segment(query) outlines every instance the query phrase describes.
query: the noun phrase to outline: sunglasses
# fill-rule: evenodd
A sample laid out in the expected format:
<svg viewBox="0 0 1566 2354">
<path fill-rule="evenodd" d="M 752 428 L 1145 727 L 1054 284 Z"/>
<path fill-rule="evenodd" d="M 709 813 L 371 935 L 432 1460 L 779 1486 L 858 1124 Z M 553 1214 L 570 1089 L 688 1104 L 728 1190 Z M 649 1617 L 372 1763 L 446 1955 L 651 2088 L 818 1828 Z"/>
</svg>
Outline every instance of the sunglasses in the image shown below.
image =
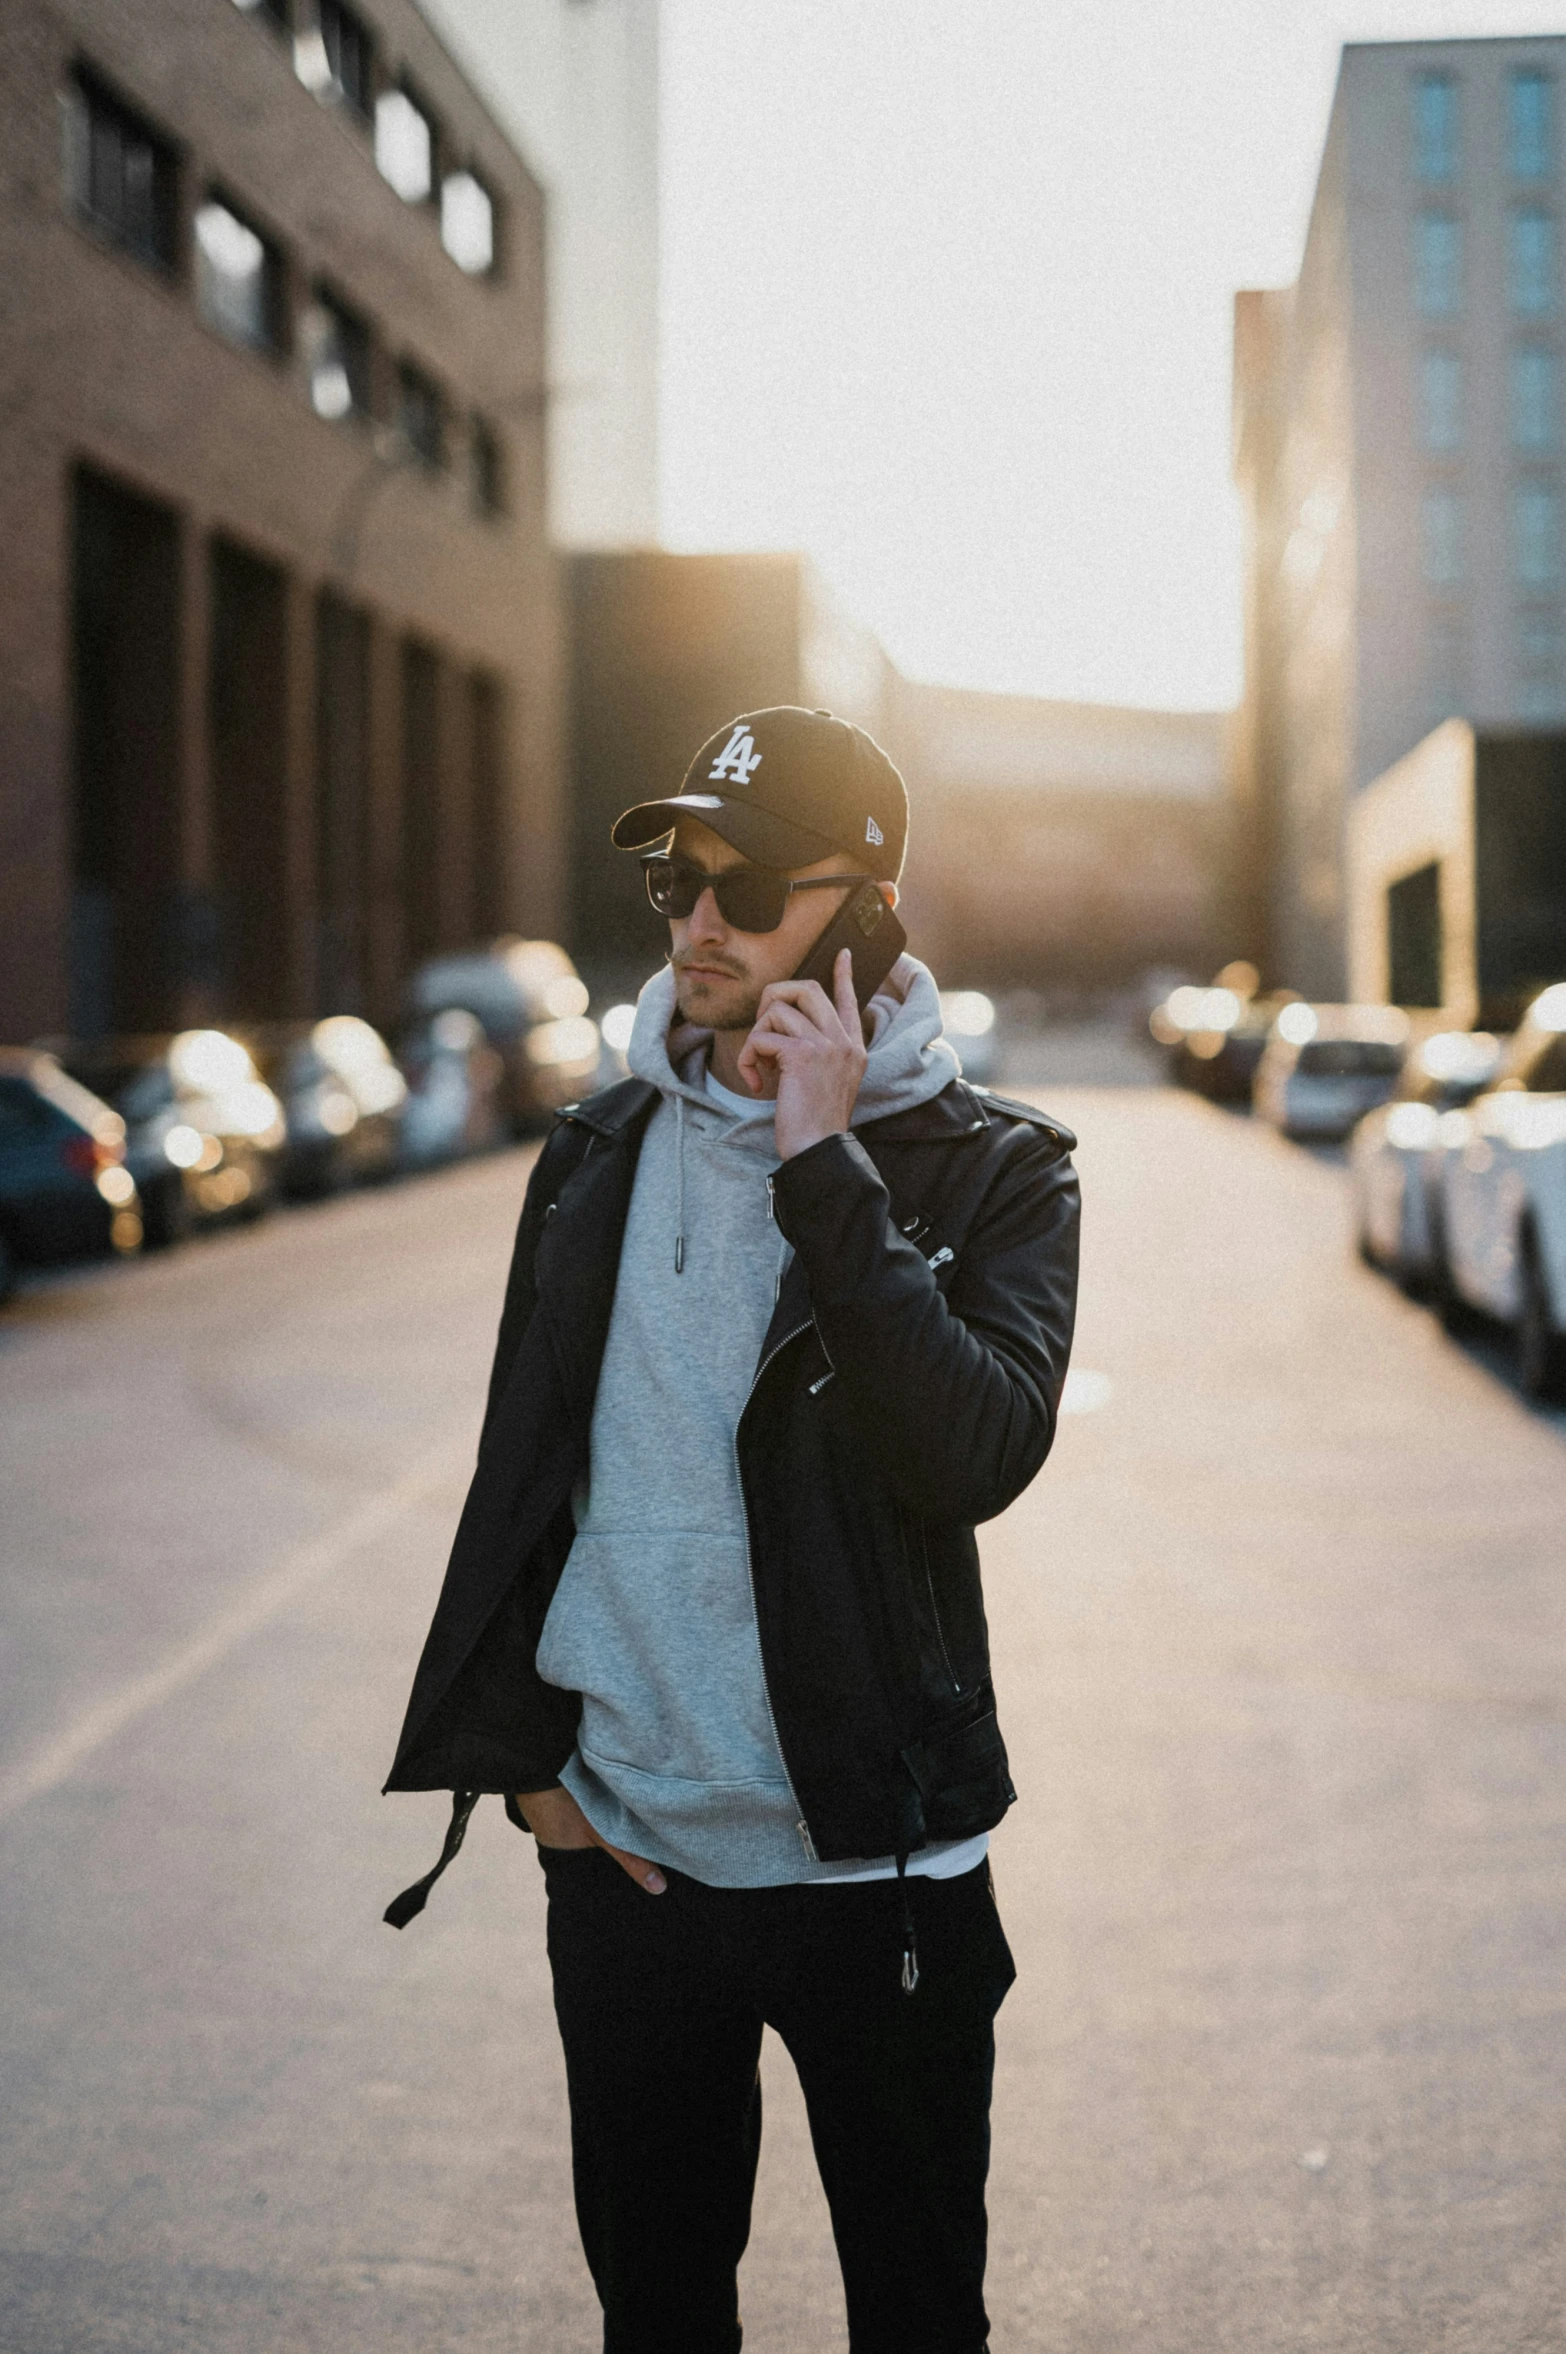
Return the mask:
<svg viewBox="0 0 1566 2354">
<path fill-rule="evenodd" d="M 863 885 L 867 878 L 862 873 L 792 880 L 774 870 L 748 865 L 713 873 L 663 854 L 643 859 L 648 899 L 659 915 L 680 919 L 691 916 L 703 891 L 711 889 L 723 921 L 735 930 L 750 933 L 772 932 L 782 923 L 791 895 L 797 891 Z"/>
</svg>

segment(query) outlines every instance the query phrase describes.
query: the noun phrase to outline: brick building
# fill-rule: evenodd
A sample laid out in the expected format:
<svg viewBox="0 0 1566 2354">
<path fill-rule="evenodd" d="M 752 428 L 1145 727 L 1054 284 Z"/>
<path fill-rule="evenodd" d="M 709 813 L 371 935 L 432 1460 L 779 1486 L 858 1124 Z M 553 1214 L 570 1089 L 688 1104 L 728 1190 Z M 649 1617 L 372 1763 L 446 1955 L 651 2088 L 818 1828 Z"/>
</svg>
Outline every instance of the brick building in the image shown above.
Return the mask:
<svg viewBox="0 0 1566 2354">
<path fill-rule="evenodd" d="M 347 1009 L 387 1018 L 412 960 L 490 930 L 556 930 L 563 884 L 559 593 L 545 538 L 543 198 L 526 168 L 408 0 L 13 0 L 0 70 L 0 802 L 0 1038 Z"/>
</svg>

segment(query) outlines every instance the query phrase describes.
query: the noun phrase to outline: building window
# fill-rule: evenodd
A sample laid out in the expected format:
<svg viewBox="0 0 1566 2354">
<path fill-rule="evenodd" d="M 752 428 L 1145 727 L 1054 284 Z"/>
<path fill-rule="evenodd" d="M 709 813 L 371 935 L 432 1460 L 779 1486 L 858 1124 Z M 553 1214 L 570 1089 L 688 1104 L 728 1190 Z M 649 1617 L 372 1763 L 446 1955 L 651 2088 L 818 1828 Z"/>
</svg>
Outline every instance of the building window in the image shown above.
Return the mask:
<svg viewBox="0 0 1566 2354">
<path fill-rule="evenodd" d="M 1458 162 L 1458 91 L 1455 79 L 1448 73 L 1430 73 L 1417 76 L 1414 85 L 1414 153 L 1416 177 L 1425 182 L 1447 182 L 1456 178 Z"/>
<path fill-rule="evenodd" d="M 469 438 L 469 472 L 471 501 L 474 512 L 481 517 L 494 517 L 504 512 L 506 505 L 503 452 L 497 433 L 483 419 L 476 417 L 471 420 Z"/>
<path fill-rule="evenodd" d="M 1508 143 L 1511 172 L 1519 181 L 1549 177 L 1554 165 L 1553 89 L 1549 75 L 1535 69 L 1522 69 L 1511 74 L 1508 81 Z"/>
<path fill-rule="evenodd" d="M 367 121 L 371 115 L 375 49 L 369 31 L 344 0 L 317 0 L 309 22 L 302 27 L 296 43 L 296 70 L 301 80 L 319 97 L 341 101 Z"/>
<path fill-rule="evenodd" d="M 446 453 L 446 423 L 444 398 L 438 385 L 422 370 L 409 361 L 401 363 L 398 373 L 398 428 L 409 450 L 420 463 L 432 470 L 444 464 Z"/>
<path fill-rule="evenodd" d="M 1513 351 L 1511 358 L 1511 417 L 1513 446 L 1526 453 L 1550 452 L 1557 446 L 1559 435 L 1559 362 L 1556 353 L 1545 348 L 1524 346 Z"/>
<path fill-rule="evenodd" d="M 404 89 L 383 92 L 375 107 L 375 159 L 379 170 L 398 195 L 411 205 L 429 200 L 435 185 L 435 137 L 432 119 Z"/>
<path fill-rule="evenodd" d="M 1460 500 L 1455 492 L 1445 488 L 1434 488 L 1426 492 L 1422 506 L 1422 570 L 1425 581 L 1435 587 L 1452 587 L 1462 578 L 1462 520 Z"/>
<path fill-rule="evenodd" d="M 171 272 L 177 265 L 178 166 L 175 148 L 140 117 L 87 76 L 77 76 L 71 87 L 69 121 L 69 166 L 72 198 L 79 212 L 113 242 L 149 266 Z"/>
<path fill-rule="evenodd" d="M 1513 507 L 1514 566 L 1516 579 L 1524 588 L 1549 589 L 1556 586 L 1560 577 L 1560 497 L 1554 486 L 1526 482 L 1515 489 Z"/>
<path fill-rule="evenodd" d="M 1455 451 L 1461 442 L 1460 363 L 1456 354 L 1445 350 L 1425 351 L 1421 358 L 1421 429 L 1423 446 L 1429 452 L 1439 454 Z"/>
<path fill-rule="evenodd" d="M 1557 232 L 1554 216 L 1535 209 L 1514 210 L 1509 219 L 1509 291 L 1513 310 L 1521 316 L 1541 316 L 1551 314 L 1555 308 Z"/>
<path fill-rule="evenodd" d="M 371 410 L 371 337 L 366 323 L 333 297 L 318 289 L 305 317 L 302 332 L 311 404 L 317 415 L 333 422 L 352 416 L 368 417 Z"/>
<path fill-rule="evenodd" d="M 1562 646 L 1559 614 L 1552 608 L 1526 609 L 1518 615 L 1516 634 L 1516 709 L 1518 718 L 1538 721 L 1559 717 L 1562 703 Z"/>
<path fill-rule="evenodd" d="M 1462 235 L 1460 221 L 1446 214 L 1422 213 L 1416 221 L 1416 290 L 1418 306 L 1423 316 L 1439 318 L 1454 316 L 1461 306 L 1461 283 Z"/>
<path fill-rule="evenodd" d="M 1463 710 L 1468 698 L 1468 637 L 1462 620 L 1453 614 L 1436 614 L 1427 616 L 1425 636 L 1425 724 L 1430 727 Z"/>
<path fill-rule="evenodd" d="M 206 322 L 232 341 L 257 350 L 277 350 L 282 339 L 281 260 L 276 248 L 219 198 L 211 197 L 197 209 L 194 220 L 197 306 Z"/>
<path fill-rule="evenodd" d="M 494 209 L 492 199 L 480 180 L 468 170 L 447 175 L 441 187 L 441 237 L 446 252 L 463 271 L 471 275 L 487 274 L 493 267 L 495 258 Z"/>
</svg>

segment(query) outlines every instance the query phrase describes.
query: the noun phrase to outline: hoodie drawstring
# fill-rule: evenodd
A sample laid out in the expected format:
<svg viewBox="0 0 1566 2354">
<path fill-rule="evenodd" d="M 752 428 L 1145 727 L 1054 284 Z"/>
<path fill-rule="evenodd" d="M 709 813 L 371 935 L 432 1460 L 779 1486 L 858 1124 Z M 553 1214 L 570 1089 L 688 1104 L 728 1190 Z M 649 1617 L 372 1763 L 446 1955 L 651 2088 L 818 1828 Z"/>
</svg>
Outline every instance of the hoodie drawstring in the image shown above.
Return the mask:
<svg viewBox="0 0 1566 2354">
<path fill-rule="evenodd" d="M 674 1266 L 677 1276 L 683 1272 L 685 1246 L 684 1239 L 684 1128 L 685 1100 L 683 1094 L 675 1093 L 677 1185 L 676 1236 L 675 1243 Z"/>
</svg>

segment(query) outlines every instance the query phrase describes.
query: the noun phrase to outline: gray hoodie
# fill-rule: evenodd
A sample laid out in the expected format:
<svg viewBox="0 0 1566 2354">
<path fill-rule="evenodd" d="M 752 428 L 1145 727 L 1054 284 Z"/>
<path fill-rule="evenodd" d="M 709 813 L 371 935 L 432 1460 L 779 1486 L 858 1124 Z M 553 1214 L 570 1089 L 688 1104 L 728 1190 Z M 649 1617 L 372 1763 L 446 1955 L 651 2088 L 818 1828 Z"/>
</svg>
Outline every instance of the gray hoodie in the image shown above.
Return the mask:
<svg viewBox="0 0 1566 2354">
<path fill-rule="evenodd" d="M 708 1089 L 709 1032 L 676 1026 L 673 971 L 666 967 L 643 988 L 629 1049 L 630 1070 L 662 1091 L 641 1146 L 591 1428 L 589 1477 L 576 1498 L 577 1536 L 541 1633 L 537 1667 L 545 1680 L 583 1696 L 578 1745 L 561 1778 L 606 1840 L 717 1886 L 756 1886 L 844 1876 L 844 1869 L 812 1862 L 772 1722 L 761 1659 L 734 1439 L 789 1253 L 772 1215 L 767 1180 L 778 1165 L 771 1103 L 744 1107 Z M 855 1126 L 934 1097 L 961 1067 L 941 1033 L 939 998 L 929 971 L 905 954 L 871 1003 L 869 1061 L 852 1117 Z"/>
</svg>

